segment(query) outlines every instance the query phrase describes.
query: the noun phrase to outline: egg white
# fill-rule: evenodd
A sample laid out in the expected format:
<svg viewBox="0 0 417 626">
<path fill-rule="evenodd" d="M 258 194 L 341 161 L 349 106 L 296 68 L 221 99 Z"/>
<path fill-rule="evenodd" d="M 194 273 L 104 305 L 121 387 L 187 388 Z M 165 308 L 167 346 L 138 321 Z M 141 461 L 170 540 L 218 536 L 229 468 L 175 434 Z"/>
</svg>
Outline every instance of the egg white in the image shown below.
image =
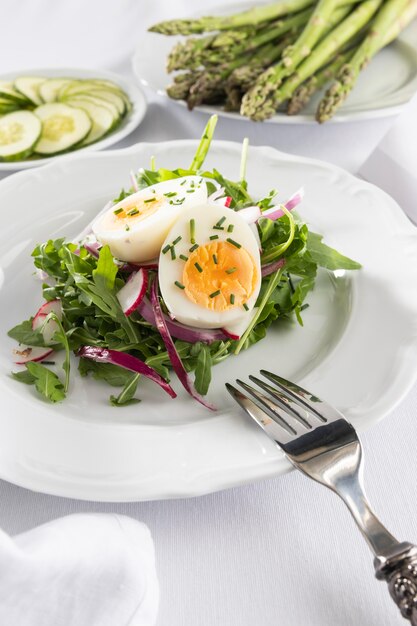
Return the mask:
<svg viewBox="0 0 417 626">
<path fill-rule="evenodd" d="M 237 212 L 212 203 L 208 203 L 184 212 L 171 228 L 161 248 L 161 253 L 159 257 L 159 270 L 158 274 L 160 291 L 166 305 L 173 318 L 192 327 L 205 328 L 221 328 L 245 319 L 249 322 L 251 318 L 250 312 L 254 308 L 259 292 L 261 284 L 261 270 L 259 246 L 255 236 L 250 227 Z M 209 310 L 203 306 L 193 302 L 187 297 L 186 293 L 175 285 L 175 281 L 182 282 L 182 278 L 185 261 L 179 258 L 181 254 L 187 257 L 190 255 L 190 219 L 195 219 L 195 242 L 201 245 L 210 243 L 209 237 L 215 234 L 219 236 L 218 241 L 226 241 L 228 237 L 241 244 L 251 256 L 255 264 L 257 275 L 257 281 L 254 291 L 246 303 L 248 311 L 241 307 L 235 307 L 225 311 L 217 311 Z M 213 230 L 213 225 L 219 221 L 225 215 L 227 224 L 233 224 L 234 228 L 232 234 L 224 230 Z M 172 260 L 170 252 L 163 253 L 164 248 L 178 238 L 182 239 L 175 245 L 176 259 Z"/>
<path fill-rule="evenodd" d="M 158 256 L 163 242 L 170 228 L 182 213 L 207 202 L 207 187 L 204 179 L 198 176 L 186 176 L 161 182 L 130 195 L 98 217 L 91 227 L 98 241 L 104 245 L 109 245 L 111 251 L 114 256 L 122 261 L 138 263 L 151 260 Z M 140 221 L 131 220 L 128 232 L 125 228 L 125 222 L 117 224 L 115 218 L 115 211 L 129 207 L 140 201 L 153 198 L 162 199 L 162 203 L 154 212 L 144 216 Z"/>
</svg>

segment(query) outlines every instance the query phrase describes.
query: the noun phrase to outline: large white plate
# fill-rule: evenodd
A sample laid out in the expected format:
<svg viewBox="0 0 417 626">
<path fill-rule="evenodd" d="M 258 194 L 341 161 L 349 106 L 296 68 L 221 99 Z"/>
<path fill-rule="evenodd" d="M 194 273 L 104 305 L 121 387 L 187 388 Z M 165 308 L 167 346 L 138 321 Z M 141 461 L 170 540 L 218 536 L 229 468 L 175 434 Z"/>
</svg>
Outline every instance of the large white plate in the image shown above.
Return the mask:
<svg viewBox="0 0 417 626">
<path fill-rule="evenodd" d="M 1 80 L 13 81 L 18 76 L 43 76 L 47 78 L 60 77 L 87 79 L 97 78 L 111 80 L 122 88 L 128 95 L 132 104 L 132 111 L 125 116 L 117 130 L 100 140 L 90 145 L 66 154 L 30 160 L 31 159 L 13 162 L 0 162 L 0 171 L 14 171 L 36 167 L 60 158 L 92 151 L 98 151 L 111 146 L 129 135 L 141 122 L 146 112 L 147 107 L 145 97 L 141 90 L 134 82 L 114 73 L 97 69 L 92 70 L 80 68 L 42 68 L 19 71 L 1 75 Z"/>
<path fill-rule="evenodd" d="M 381 51 L 361 73 L 358 82 L 347 100 L 332 119 L 331 122 L 341 122 L 363 120 L 396 115 L 417 91 L 417 19 L 390 45 Z M 141 36 L 133 58 L 133 70 L 141 84 L 167 99 L 166 88 L 173 80 L 165 71 L 167 54 L 181 37 L 169 37 L 145 31 Z M 279 113 L 266 122 L 275 124 L 302 123 L 315 123 L 315 112 L 324 90 L 314 96 L 300 115 L 289 116 L 284 113 Z M 232 119 L 249 120 L 235 112 L 226 112 L 220 106 L 202 105 L 195 109 L 211 114 L 215 113 Z M 217 9 L 211 9 L 209 13 L 228 13 L 249 8 L 250 4 L 234 5 L 230 4 Z M 185 106 L 184 101 L 172 100 L 178 104 Z"/>
<path fill-rule="evenodd" d="M 13 175 L 0 183 L 0 294 L 1 304 L 0 327 L 0 477 L 22 486 L 62 496 L 109 501 L 127 501 L 197 495 L 288 471 L 289 464 L 271 441 L 235 407 L 223 384 L 265 367 L 301 383 L 340 408 L 360 430 L 382 418 L 400 401 L 417 377 L 417 232 L 393 200 L 382 191 L 327 163 L 287 155 L 265 147 L 250 148 L 248 170 L 249 187 L 256 196 L 278 186 L 283 199 L 302 184 L 307 192 L 301 215 L 334 246 L 363 263 L 363 270 L 349 274 L 321 274 L 304 316 L 304 328 L 294 323 L 279 324 L 263 342 L 215 367 L 210 397 L 220 408 L 215 415 L 188 398 L 174 379 L 179 396 L 174 402 L 151 383 L 143 381 L 140 404 L 119 409 L 108 406 L 109 387 L 73 375 L 68 400 L 56 406 L 40 401 L 31 388 L 10 379 L 12 342 L 5 331 L 34 312 L 41 301 L 40 285 L 32 275 L 31 251 L 36 243 L 51 237 L 75 235 L 107 201 L 129 182 L 128 171 L 147 165 L 154 154 L 159 165 L 170 168 L 189 165 L 197 144 L 190 140 L 154 144 L 142 144 L 120 151 L 84 155 Z M 238 176 L 241 146 L 227 142 L 214 142 L 206 164 L 231 177 Z"/>
</svg>

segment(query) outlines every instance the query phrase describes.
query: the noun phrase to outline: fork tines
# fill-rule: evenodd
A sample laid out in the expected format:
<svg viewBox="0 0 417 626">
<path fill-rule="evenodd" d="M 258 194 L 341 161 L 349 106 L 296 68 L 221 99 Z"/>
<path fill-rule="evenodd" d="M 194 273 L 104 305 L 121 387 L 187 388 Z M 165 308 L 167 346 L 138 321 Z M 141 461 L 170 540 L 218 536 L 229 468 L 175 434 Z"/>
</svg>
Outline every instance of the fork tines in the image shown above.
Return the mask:
<svg viewBox="0 0 417 626">
<path fill-rule="evenodd" d="M 260 373 L 269 381 L 269 383 L 250 374 L 249 379 L 259 387 L 264 393 L 243 381 L 237 379 L 237 382 L 251 398 L 230 384 L 226 383 L 227 390 L 237 402 L 263 429 L 281 445 L 305 433 L 319 425 L 338 419 L 342 416 L 332 407 L 301 387 L 277 375 L 262 369 Z"/>
</svg>

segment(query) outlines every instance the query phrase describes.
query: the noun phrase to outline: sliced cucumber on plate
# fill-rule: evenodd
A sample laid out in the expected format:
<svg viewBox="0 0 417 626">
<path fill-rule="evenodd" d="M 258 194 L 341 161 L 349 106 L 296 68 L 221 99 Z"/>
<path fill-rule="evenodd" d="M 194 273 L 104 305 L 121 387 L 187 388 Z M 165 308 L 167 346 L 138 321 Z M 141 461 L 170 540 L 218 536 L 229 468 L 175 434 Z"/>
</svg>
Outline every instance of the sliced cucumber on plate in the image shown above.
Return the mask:
<svg viewBox="0 0 417 626">
<path fill-rule="evenodd" d="M 36 154 L 47 155 L 52 155 L 64 152 L 82 142 L 87 136 L 92 128 L 92 122 L 88 114 L 82 108 L 75 108 L 63 103 L 49 103 L 37 107 L 34 112 L 42 123 L 42 130 L 41 135 L 35 149 Z"/>
<path fill-rule="evenodd" d="M 33 113 L 29 111 L 18 111 L 7 114 L 0 118 L 0 160 L 5 161 L 14 161 L 26 158 L 31 154 L 42 132 L 42 124 L 40 119 Z"/>
<path fill-rule="evenodd" d="M 114 114 L 110 109 L 105 106 L 96 103 L 93 99 L 83 98 L 79 97 L 67 101 L 68 105 L 82 109 L 88 114 L 92 122 L 92 126 L 88 134 L 82 142 L 83 146 L 91 144 L 101 138 L 109 132 L 119 120 L 119 116 Z"/>
<path fill-rule="evenodd" d="M 16 160 L 25 159 L 31 156 L 35 158 L 52 156 L 92 144 L 115 130 L 132 108 L 128 95 L 114 82 L 104 79 L 77 79 L 69 77 L 49 78 L 38 76 L 19 76 L 12 81 L 0 81 L 0 160 Z"/>
<path fill-rule="evenodd" d="M 15 89 L 32 103 L 35 105 L 41 105 L 43 101 L 39 94 L 39 88 L 42 83 L 45 82 L 45 78 L 41 77 L 29 76 L 23 76 L 16 79 L 13 84 Z"/>
</svg>

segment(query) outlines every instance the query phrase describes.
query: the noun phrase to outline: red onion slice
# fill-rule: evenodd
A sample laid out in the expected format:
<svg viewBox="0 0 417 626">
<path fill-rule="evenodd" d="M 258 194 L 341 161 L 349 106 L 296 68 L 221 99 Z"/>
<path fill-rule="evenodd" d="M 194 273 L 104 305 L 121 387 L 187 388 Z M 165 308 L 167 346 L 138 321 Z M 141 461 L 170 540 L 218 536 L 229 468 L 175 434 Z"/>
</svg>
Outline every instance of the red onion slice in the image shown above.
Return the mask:
<svg viewBox="0 0 417 626">
<path fill-rule="evenodd" d="M 87 358 L 97 362 L 114 364 L 144 376 L 148 378 L 157 384 L 174 399 L 177 395 L 170 385 L 151 367 L 139 359 L 127 353 L 94 346 L 83 346 L 78 351 L 77 355 L 81 357 Z"/>
<path fill-rule="evenodd" d="M 158 294 L 158 286 L 156 278 L 151 289 L 151 301 L 155 315 L 156 326 L 162 338 L 168 353 L 172 366 L 185 390 L 196 400 L 210 410 L 217 410 L 214 406 L 208 402 L 196 391 L 189 375 L 186 371 L 176 349 L 168 328 L 165 318 L 162 311 Z"/>
<path fill-rule="evenodd" d="M 280 269 L 284 266 L 286 262 L 286 258 L 281 258 L 281 259 L 265 265 L 261 267 L 261 274 L 263 278 L 273 273 L 274 273 Z"/>
<path fill-rule="evenodd" d="M 167 315 L 162 314 L 168 329 L 171 335 L 176 338 L 191 343 L 195 343 L 199 341 L 209 344 L 215 341 L 223 341 L 228 339 L 221 329 L 197 329 L 172 320 Z M 150 324 L 156 327 L 155 313 L 152 306 L 147 297 L 144 297 L 136 311 Z"/>
</svg>

